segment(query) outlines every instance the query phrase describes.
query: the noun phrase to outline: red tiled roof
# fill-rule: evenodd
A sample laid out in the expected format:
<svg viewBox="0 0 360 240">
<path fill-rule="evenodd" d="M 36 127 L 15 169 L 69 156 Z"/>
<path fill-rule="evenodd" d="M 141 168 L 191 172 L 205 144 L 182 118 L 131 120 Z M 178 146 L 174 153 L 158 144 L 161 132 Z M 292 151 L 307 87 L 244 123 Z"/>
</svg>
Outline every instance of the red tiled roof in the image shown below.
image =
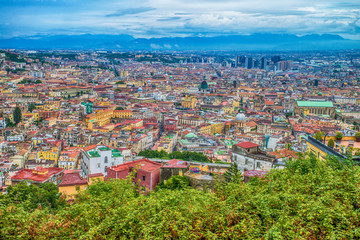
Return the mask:
<svg viewBox="0 0 360 240">
<path fill-rule="evenodd" d="M 89 178 L 96 177 L 100 177 L 105 176 L 101 173 L 97 173 L 93 174 L 89 174 L 88 176 Z"/>
<path fill-rule="evenodd" d="M 66 173 L 64 176 L 62 182 L 58 185 L 61 186 L 68 186 L 81 185 L 85 185 L 87 184 L 87 180 L 82 178 L 81 177 L 79 173 L 80 172 L 73 172 L 71 173 Z"/>
<path fill-rule="evenodd" d="M 269 105 L 268 106 L 270 105 L 274 105 L 274 101 L 265 101 L 265 105 Z"/>
<path fill-rule="evenodd" d="M 122 171 L 128 169 L 132 167 L 137 167 L 140 169 L 150 172 L 152 172 L 158 169 L 162 166 L 163 166 L 162 164 L 151 161 L 145 158 L 143 159 L 142 159 L 125 163 L 116 166 L 112 166 L 111 169 L 113 169 L 115 171 Z"/>
<path fill-rule="evenodd" d="M 172 159 L 167 162 L 165 166 L 162 166 L 162 168 L 187 168 L 187 162 L 182 160 L 174 159 Z"/>
<path fill-rule="evenodd" d="M 84 151 L 88 151 L 97 147 L 96 146 L 95 144 L 92 145 L 88 146 L 84 148 Z"/>
<path fill-rule="evenodd" d="M 281 149 L 280 151 L 276 151 L 268 153 L 270 154 L 277 157 L 278 158 L 288 157 L 295 158 L 297 159 L 298 157 L 296 154 L 296 152 L 291 150 L 285 149 Z"/>
<path fill-rule="evenodd" d="M 248 148 L 258 147 L 260 145 L 250 142 L 243 142 L 236 144 L 236 146 L 240 146 L 239 147 L 247 149 Z"/>
<path fill-rule="evenodd" d="M 40 168 L 35 170 L 33 169 L 23 169 L 19 171 L 12 177 L 10 178 L 13 180 L 28 180 L 36 182 L 44 182 L 54 175 L 60 173 L 64 171 L 65 170 L 61 168 L 52 167 L 48 168 Z"/>
</svg>

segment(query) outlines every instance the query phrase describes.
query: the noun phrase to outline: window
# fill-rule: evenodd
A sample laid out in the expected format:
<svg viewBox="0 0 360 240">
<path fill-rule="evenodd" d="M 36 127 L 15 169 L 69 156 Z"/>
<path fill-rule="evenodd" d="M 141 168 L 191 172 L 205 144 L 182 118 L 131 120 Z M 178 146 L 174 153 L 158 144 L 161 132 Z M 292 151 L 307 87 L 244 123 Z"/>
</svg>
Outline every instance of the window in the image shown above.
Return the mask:
<svg viewBox="0 0 360 240">
<path fill-rule="evenodd" d="M 99 163 L 98 163 L 97 166 L 99 169 L 101 164 Z"/>
<path fill-rule="evenodd" d="M 107 173 L 107 167 L 105 165 L 104 172 Z"/>
<path fill-rule="evenodd" d="M 245 165 L 249 164 L 248 163 L 248 159 L 246 157 L 245 159 Z"/>
<path fill-rule="evenodd" d="M 145 175 L 143 175 L 143 181 L 145 181 Z"/>
<path fill-rule="evenodd" d="M 105 158 L 104 163 L 108 163 L 108 157 L 106 155 Z"/>
<path fill-rule="evenodd" d="M 261 166 L 260 162 L 256 162 L 256 168 L 259 169 L 261 168 Z"/>
</svg>

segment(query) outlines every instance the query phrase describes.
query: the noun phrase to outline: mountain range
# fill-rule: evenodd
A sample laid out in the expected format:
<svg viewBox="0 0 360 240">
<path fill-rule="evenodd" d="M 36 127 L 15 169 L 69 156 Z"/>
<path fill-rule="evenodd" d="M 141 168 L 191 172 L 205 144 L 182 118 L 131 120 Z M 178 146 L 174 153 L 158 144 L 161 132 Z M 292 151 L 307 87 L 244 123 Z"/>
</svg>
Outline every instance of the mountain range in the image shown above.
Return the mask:
<svg viewBox="0 0 360 240">
<path fill-rule="evenodd" d="M 14 49 L 32 49 L 77 50 L 251 50 L 290 50 L 294 51 L 299 50 L 331 50 L 360 49 L 360 41 L 345 39 L 338 35 L 328 34 L 320 35 L 316 34 L 300 36 L 289 34 L 264 34 L 238 35 L 207 37 L 178 37 L 146 38 L 135 38 L 129 35 L 82 34 L 84 35 L 67 35 L 39 36 L 8 38 L 0 38 L 0 48 Z"/>
</svg>

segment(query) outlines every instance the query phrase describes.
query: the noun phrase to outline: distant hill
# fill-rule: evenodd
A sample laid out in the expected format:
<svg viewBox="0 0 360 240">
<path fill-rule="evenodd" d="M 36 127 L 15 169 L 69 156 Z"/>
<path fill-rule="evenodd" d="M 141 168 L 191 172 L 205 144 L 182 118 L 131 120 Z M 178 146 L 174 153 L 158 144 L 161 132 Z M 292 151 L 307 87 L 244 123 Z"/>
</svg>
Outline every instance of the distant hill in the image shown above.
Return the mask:
<svg viewBox="0 0 360 240">
<path fill-rule="evenodd" d="M 0 48 L 33 49 L 73 49 L 84 50 L 88 49 L 125 50 L 332 50 L 355 49 L 360 49 L 360 41 L 349 40 L 345 39 L 338 35 L 325 34 L 321 35 L 316 34 L 299 36 L 288 34 L 263 34 L 241 35 L 222 36 L 212 37 L 176 37 L 152 38 L 148 39 L 142 38 L 135 38 L 129 35 L 96 35 L 86 34 L 84 35 L 63 35 L 45 36 L 21 37 L 6 39 L 0 39 Z"/>
</svg>

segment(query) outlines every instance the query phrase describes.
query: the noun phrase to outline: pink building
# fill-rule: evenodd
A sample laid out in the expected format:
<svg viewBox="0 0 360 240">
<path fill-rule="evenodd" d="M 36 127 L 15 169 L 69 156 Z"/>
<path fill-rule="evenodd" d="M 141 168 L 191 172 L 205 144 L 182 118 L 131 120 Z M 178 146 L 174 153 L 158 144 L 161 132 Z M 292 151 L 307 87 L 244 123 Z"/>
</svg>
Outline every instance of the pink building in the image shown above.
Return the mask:
<svg viewBox="0 0 360 240">
<path fill-rule="evenodd" d="M 175 119 L 168 118 L 170 119 L 165 119 L 164 122 L 164 130 L 167 131 L 172 131 L 177 129 L 177 127 L 178 121 Z"/>
<path fill-rule="evenodd" d="M 125 179 L 132 171 L 138 169 L 135 176 L 136 177 L 132 180 L 137 183 L 140 179 L 140 185 L 144 187 L 147 190 L 154 190 L 156 185 L 160 182 L 160 169 L 162 164 L 154 162 L 144 158 L 139 160 L 129 162 L 121 164 L 116 166 L 108 167 L 107 172 L 107 178 Z"/>
</svg>

